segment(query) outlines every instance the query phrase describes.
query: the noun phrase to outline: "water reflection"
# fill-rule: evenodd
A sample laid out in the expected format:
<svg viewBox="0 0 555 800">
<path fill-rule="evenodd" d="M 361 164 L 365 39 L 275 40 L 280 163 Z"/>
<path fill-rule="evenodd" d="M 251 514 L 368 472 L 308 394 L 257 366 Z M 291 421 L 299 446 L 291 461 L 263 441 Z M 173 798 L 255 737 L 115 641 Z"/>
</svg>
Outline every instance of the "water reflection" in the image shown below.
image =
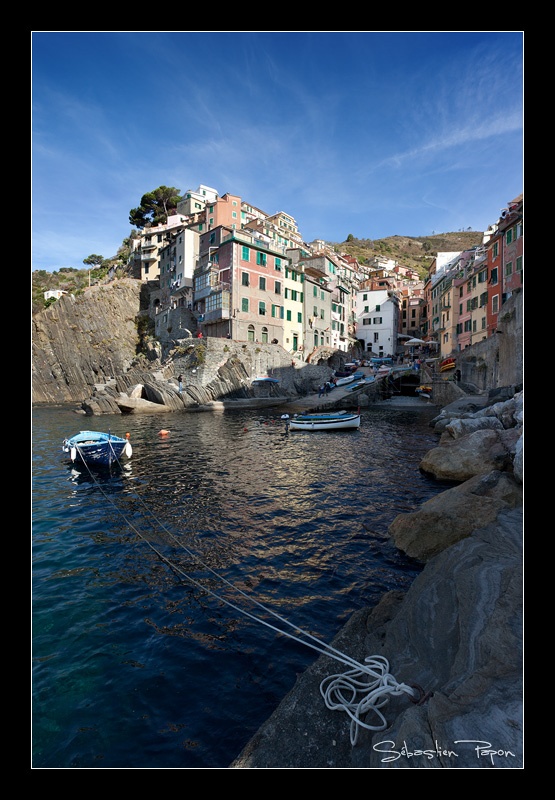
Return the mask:
<svg viewBox="0 0 555 800">
<path fill-rule="evenodd" d="M 271 410 L 100 419 L 115 433 L 130 431 L 134 457 L 117 473 L 98 479 L 60 463 L 61 441 L 81 427 L 69 409 L 38 409 L 33 412 L 33 573 L 35 736 L 37 766 L 228 766 L 255 729 L 265 720 L 302 670 L 316 655 L 243 614 L 245 610 L 267 622 L 271 617 L 258 603 L 329 642 L 354 609 L 373 604 L 390 588 L 407 588 L 421 567 L 395 550 L 386 532 L 392 520 L 440 490 L 417 469 L 423 454 L 437 442 L 428 425 L 432 413 L 365 411 L 359 431 L 286 434 L 278 413 Z"/>
</svg>

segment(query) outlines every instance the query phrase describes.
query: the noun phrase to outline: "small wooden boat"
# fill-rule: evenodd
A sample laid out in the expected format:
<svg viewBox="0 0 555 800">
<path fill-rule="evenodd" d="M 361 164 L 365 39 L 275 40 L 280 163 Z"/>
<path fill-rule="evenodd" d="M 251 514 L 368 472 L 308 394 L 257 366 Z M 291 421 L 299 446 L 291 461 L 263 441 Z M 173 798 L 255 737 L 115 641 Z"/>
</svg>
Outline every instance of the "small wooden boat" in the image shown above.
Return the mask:
<svg viewBox="0 0 555 800">
<path fill-rule="evenodd" d="M 62 445 L 62 452 L 67 456 L 67 460 L 73 462 L 77 461 L 93 467 L 103 467 L 118 463 L 121 456 L 125 454 L 129 459 L 133 453 L 128 432 L 124 439 L 111 433 L 92 431 L 82 431 L 77 434 L 65 440 Z"/>
<path fill-rule="evenodd" d="M 299 430 L 314 431 L 326 431 L 337 430 L 358 429 L 360 426 L 361 418 L 359 413 L 350 413 L 343 411 L 344 412 L 328 413 L 302 414 L 293 416 L 290 420 L 290 427 L 291 431 Z"/>
</svg>

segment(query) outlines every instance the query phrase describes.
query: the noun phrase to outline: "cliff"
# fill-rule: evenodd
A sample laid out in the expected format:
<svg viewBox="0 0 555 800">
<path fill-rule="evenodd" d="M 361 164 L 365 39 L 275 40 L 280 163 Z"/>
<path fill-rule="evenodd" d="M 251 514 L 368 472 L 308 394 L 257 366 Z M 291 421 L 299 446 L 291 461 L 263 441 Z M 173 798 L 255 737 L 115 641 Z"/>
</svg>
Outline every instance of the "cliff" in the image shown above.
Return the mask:
<svg viewBox="0 0 555 800">
<path fill-rule="evenodd" d="M 139 340 L 137 320 L 141 305 L 142 283 L 128 278 L 105 286 L 92 286 L 79 296 L 65 295 L 47 309 L 34 316 L 32 322 L 32 403 L 58 403 L 79 402 L 89 395 L 95 384 L 103 384 L 120 374 L 127 372 L 137 355 Z"/>
</svg>

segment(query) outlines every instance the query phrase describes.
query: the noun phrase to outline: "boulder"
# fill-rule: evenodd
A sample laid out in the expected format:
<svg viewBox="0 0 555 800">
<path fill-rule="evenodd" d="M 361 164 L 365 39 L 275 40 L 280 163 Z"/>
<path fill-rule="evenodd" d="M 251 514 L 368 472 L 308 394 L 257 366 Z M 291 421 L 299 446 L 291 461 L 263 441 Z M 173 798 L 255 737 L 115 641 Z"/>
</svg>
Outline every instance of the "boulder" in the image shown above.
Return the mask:
<svg viewBox="0 0 555 800">
<path fill-rule="evenodd" d="M 522 488 L 512 475 L 506 472 L 494 471 L 484 475 L 477 475 L 461 484 L 439 494 L 427 501 L 415 512 L 398 515 L 390 526 L 389 531 L 396 547 L 415 559 L 426 562 L 446 548 L 471 535 L 475 529 L 485 524 L 493 523 L 502 510 L 522 506 Z"/>
<path fill-rule="evenodd" d="M 135 398 L 124 395 L 120 395 L 116 402 L 121 413 L 143 414 L 164 413 L 172 411 L 173 409 L 164 405 L 146 400 L 142 398 Z"/>
<path fill-rule="evenodd" d="M 444 433 L 439 446 L 431 450 L 425 455 L 420 464 L 420 469 L 439 480 L 458 482 L 463 482 L 476 475 L 485 474 L 494 470 L 505 470 L 512 467 L 512 459 L 508 450 L 497 430 L 484 429 L 475 431 L 457 439 L 452 439 L 448 433 Z"/>
</svg>

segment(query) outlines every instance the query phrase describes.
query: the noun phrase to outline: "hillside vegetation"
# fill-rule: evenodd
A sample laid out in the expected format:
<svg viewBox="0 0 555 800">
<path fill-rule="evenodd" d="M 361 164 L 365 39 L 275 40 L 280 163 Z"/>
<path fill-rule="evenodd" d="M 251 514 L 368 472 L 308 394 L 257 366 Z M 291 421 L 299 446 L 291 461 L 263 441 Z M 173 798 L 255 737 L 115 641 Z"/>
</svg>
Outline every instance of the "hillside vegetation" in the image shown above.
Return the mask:
<svg viewBox="0 0 555 800">
<path fill-rule="evenodd" d="M 421 278 L 425 278 L 432 261 L 438 252 L 457 252 L 469 249 L 482 243 L 483 233 L 474 231 L 458 231 L 460 232 L 445 233 L 424 237 L 414 237 L 394 236 L 376 240 L 364 239 L 357 239 L 351 236 L 343 243 L 330 243 L 336 252 L 354 256 L 361 264 L 365 264 L 378 255 L 394 260 L 402 266 L 413 268 L 417 271 Z M 106 274 L 106 269 L 91 269 L 62 268 L 58 271 L 48 272 L 42 269 L 32 272 L 32 308 L 33 314 L 45 308 L 44 292 L 51 290 L 61 290 L 75 294 L 82 292 L 87 286 L 100 282 Z"/>
<path fill-rule="evenodd" d="M 437 234 L 425 237 L 407 237 L 398 235 L 376 240 L 349 238 L 344 242 L 333 245 L 337 251 L 357 258 L 360 263 L 364 264 L 376 256 L 382 256 L 396 261 L 402 266 L 413 268 L 417 270 L 421 278 L 425 278 L 434 257 L 440 252 L 460 252 L 481 244 L 483 237 L 482 232 L 470 231 Z"/>
</svg>

